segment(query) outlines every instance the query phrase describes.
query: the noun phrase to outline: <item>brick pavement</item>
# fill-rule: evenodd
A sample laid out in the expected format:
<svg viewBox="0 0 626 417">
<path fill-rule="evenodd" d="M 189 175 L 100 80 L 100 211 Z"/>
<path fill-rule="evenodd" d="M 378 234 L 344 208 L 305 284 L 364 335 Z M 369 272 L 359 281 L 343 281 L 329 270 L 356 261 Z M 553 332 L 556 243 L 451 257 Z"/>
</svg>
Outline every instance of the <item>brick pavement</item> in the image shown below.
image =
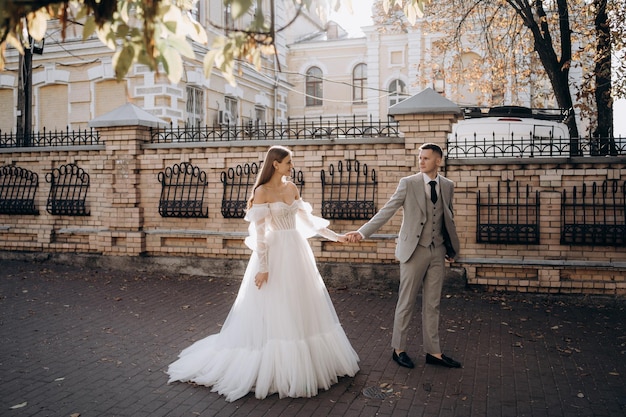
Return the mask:
<svg viewBox="0 0 626 417">
<path fill-rule="evenodd" d="M 178 353 L 196 339 L 218 331 L 238 290 L 238 281 L 101 269 L 34 261 L 0 260 L 0 352 L 0 416 L 133 416 L 226 416 L 452 416 L 626 416 L 626 300 L 610 298 L 493 294 L 465 289 L 458 285 L 446 286 L 442 306 L 441 337 L 445 352 L 464 363 L 463 369 L 447 369 L 423 365 L 418 314 L 414 321 L 414 334 L 409 351 L 418 366 L 412 370 L 398 367 L 391 359 L 390 337 L 395 294 L 331 289 L 331 296 L 347 334 L 361 359 L 361 371 L 353 378 L 343 378 L 335 385 L 311 399 L 280 399 L 275 395 L 259 401 L 252 394 L 230 404 L 207 388 L 179 383 L 167 385 L 166 367 Z M 388 395 L 380 399 L 367 397 L 362 391 L 373 388 Z"/>
</svg>

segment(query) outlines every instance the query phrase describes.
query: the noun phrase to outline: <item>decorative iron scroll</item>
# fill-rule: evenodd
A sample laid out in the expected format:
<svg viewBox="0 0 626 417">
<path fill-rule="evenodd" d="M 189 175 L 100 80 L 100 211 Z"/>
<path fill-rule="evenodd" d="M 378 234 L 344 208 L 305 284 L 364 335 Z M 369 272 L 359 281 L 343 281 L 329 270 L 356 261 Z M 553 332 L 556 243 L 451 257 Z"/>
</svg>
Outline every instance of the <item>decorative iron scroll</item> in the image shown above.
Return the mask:
<svg viewBox="0 0 626 417">
<path fill-rule="evenodd" d="M 90 214 L 86 208 L 86 197 L 90 182 L 90 177 L 85 171 L 74 164 L 67 164 L 55 169 L 50 173 L 46 174 L 46 181 L 51 185 L 46 207 L 47 212 L 53 215 L 86 216 Z"/>
<path fill-rule="evenodd" d="M 208 218 L 208 208 L 204 207 L 204 198 L 206 189 L 208 184 L 207 179 L 206 172 L 200 170 L 200 168 L 189 163 L 184 162 L 167 168 L 158 174 L 158 179 L 161 185 L 161 193 L 159 201 L 159 214 L 163 217 L 200 218 Z"/>
<path fill-rule="evenodd" d="M 30 215 L 36 215 L 40 213 L 35 206 L 35 196 L 38 186 L 38 175 L 34 172 L 19 167 L 7 165 L 0 167 L 0 214 L 17 215 L 25 214 Z"/>
<path fill-rule="evenodd" d="M 587 185 L 583 183 L 579 194 L 578 189 L 575 185 L 570 196 L 566 190 L 562 191 L 561 210 L 561 244 L 568 244 L 598 246 L 608 246 L 623 247 L 626 243 L 626 181 L 620 185 L 617 180 L 605 180 L 600 187 L 594 181 L 590 194 Z"/>
<path fill-rule="evenodd" d="M 221 173 L 221 181 L 223 185 L 223 194 L 221 208 L 221 213 L 224 218 L 241 218 L 245 217 L 245 212 L 248 199 L 258 172 L 258 165 L 255 163 L 250 164 L 246 163 L 243 165 L 238 165 L 234 168 L 229 168 L 228 170 Z"/>
<path fill-rule="evenodd" d="M 496 193 L 492 193 L 490 184 L 487 188 L 487 195 L 484 202 L 479 189 L 477 197 L 477 242 L 482 243 L 539 244 L 539 217 L 540 205 L 539 192 L 531 193 L 529 185 L 521 190 L 517 181 L 513 187 L 510 181 L 498 182 Z"/>
<path fill-rule="evenodd" d="M 336 172 L 334 165 L 330 164 L 328 174 L 323 170 L 321 171 L 322 191 L 322 217 L 329 219 L 335 219 L 358 220 L 369 219 L 375 215 L 376 211 L 375 203 L 377 190 L 376 170 L 369 170 L 366 164 L 361 165 L 358 160 L 346 160 L 345 171 L 343 161 L 338 161 Z"/>
<path fill-rule="evenodd" d="M 222 199 L 221 212 L 224 218 L 244 218 L 248 200 L 258 173 L 259 168 L 256 163 L 238 165 L 234 168 L 229 168 L 228 170 L 221 173 L 221 181 L 223 185 L 223 195 Z M 303 171 L 292 168 L 291 175 L 291 179 L 299 189 L 301 195 L 304 185 Z"/>
</svg>

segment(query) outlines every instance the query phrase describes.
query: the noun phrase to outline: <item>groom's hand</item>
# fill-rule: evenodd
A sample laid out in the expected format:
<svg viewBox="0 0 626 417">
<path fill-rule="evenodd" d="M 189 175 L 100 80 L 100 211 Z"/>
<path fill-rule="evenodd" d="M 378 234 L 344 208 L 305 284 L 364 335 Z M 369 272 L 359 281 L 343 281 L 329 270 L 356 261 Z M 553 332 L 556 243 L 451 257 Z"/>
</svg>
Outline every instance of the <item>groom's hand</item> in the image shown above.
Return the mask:
<svg viewBox="0 0 626 417">
<path fill-rule="evenodd" d="M 355 243 L 359 242 L 363 238 L 361 234 L 357 231 L 352 231 L 345 234 L 347 238 L 350 243 Z"/>
</svg>

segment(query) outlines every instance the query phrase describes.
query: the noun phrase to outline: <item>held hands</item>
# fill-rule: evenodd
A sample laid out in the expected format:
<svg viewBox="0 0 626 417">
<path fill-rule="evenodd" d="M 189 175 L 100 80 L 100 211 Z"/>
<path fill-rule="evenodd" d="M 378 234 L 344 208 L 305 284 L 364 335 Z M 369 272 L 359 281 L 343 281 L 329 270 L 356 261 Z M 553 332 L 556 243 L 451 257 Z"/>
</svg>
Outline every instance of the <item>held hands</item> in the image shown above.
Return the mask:
<svg viewBox="0 0 626 417">
<path fill-rule="evenodd" d="M 262 285 L 266 283 L 268 280 L 269 273 L 267 272 L 260 272 L 256 274 L 255 279 L 255 284 L 259 290 L 260 288 L 261 290 Z"/>
<path fill-rule="evenodd" d="M 345 235 L 347 239 L 347 242 L 353 243 L 357 243 L 362 240 L 363 237 L 362 236 L 359 232 L 355 231 L 352 231 L 345 234 Z"/>
<path fill-rule="evenodd" d="M 362 238 L 361 234 L 355 231 L 351 232 L 348 232 L 337 237 L 338 242 L 345 243 L 355 243 L 359 242 Z"/>
</svg>

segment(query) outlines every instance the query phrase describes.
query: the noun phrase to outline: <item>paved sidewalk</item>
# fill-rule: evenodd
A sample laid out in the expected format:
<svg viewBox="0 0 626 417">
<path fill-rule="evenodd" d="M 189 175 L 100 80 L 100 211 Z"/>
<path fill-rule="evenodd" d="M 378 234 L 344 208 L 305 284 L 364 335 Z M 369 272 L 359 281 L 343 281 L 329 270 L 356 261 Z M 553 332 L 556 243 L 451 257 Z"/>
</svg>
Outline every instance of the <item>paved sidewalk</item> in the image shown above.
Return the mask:
<svg viewBox="0 0 626 417">
<path fill-rule="evenodd" d="M 107 416 L 221 416 L 258 416 L 459 416 L 626 416 L 626 299 L 563 296 L 507 295 L 477 292 L 458 285 L 446 287 L 442 303 L 441 338 L 445 353 L 463 363 L 463 369 L 446 369 L 423 364 L 419 311 L 414 321 L 414 333 L 409 352 L 417 364 L 413 370 L 398 367 L 391 359 L 390 341 L 395 294 L 330 289 L 332 300 L 355 350 L 359 353 L 361 370 L 354 378 L 343 378 L 329 390 L 309 399 L 280 399 L 275 395 L 261 401 L 250 395 L 230 404 L 207 388 L 180 383 L 168 385 L 165 370 L 181 350 L 195 340 L 218 331 L 238 290 L 238 281 L 105 270 L 32 261 L 0 260 L 0 416 Z"/>
</svg>

